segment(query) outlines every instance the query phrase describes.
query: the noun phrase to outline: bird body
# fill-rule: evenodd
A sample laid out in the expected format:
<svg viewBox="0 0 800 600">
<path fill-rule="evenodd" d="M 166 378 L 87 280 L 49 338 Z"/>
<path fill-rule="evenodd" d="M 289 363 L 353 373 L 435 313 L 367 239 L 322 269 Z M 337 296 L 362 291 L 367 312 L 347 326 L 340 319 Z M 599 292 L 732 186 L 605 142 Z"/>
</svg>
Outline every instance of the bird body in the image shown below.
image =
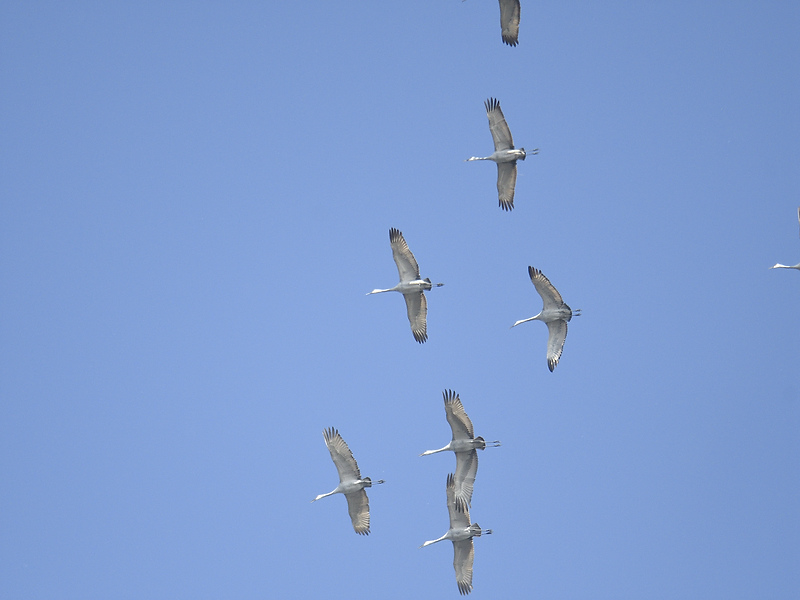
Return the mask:
<svg viewBox="0 0 800 600">
<path fill-rule="evenodd" d="M 426 278 L 427 279 L 418 279 L 410 281 L 402 281 L 392 288 L 384 289 L 375 289 L 367 294 L 371 294 L 395 291 L 405 294 L 410 293 L 416 293 L 432 289 L 433 285 L 430 279 Z M 442 284 L 437 284 L 438 286 Z"/>
<path fill-rule="evenodd" d="M 457 505 L 462 509 L 471 506 L 471 500 L 478 466 L 477 449 L 484 450 L 487 446 L 492 447 L 501 446 L 499 441 L 486 442 L 483 437 L 474 437 L 474 426 L 465 411 L 459 396 L 450 389 L 443 392 L 446 417 L 452 431 L 452 440 L 445 446 L 439 449 L 425 451 L 419 456 L 423 456 L 446 451 L 453 451 L 456 456 L 456 471 L 454 475 L 455 495 Z"/>
<path fill-rule="evenodd" d="M 567 333 L 567 324 L 573 316 L 580 316 L 580 309 L 573 311 L 563 300 L 560 294 L 545 276 L 539 270 L 529 266 L 528 270 L 530 278 L 535 288 L 543 300 L 543 308 L 540 313 L 532 317 L 515 322 L 512 327 L 529 321 L 538 320 L 547 324 L 548 328 L 547 363 L 551 373 L 557 365 L 561 356 Z"/>
<path fill-rule="evenodd" d="M 339 493 L 344 494 L 347 500 L 349 514 L 355 532 L 361 535 L 369 535 L 370 529 L 369 503 L 367 495 L 364 489 L 370 487 L 374 484 L 383 484 L 384 480 L 372 482 L 369 477 L 362 478 L 357 464 L 349 448 L 339 433 L 335 428 L 329 428 L 323 431 L 323 436 L 339 475 L 340 484 L 329 493 L 317 495 L 312 502 Z"/>
<path fill-rule="evenodd" d="M 527 154 L 538 154 L 538 149 L 526 152 L 524 148 L 515 148 L 510 130 L 506 122 L 498 101 L 491 97 L 485 103 L 486 110 L 495 150 L 490 156 L 482 157 L 471 157 L 465 161 L 488 160 L 496 162 L 498 171 L 497 185 L 499 204 L 502 209 L 509 211 L 513 209 L 513 205 L 517 172 L 516 160 L 525 160 Z"/>
<path fill-rule="evenodd" d="M 778 263 L 771 267 L 769 268 L 773 269 L 778 268 L 783 268 L 800 270 L 800 263 L 799 263 L 795 265 L 785 265 Z M 800 207 L 798 207 L 798 221 L 800 224 Z"/>
<path fill-rule="evenodd" d="M 474 556 L 474 550 L 473 537 L 491 534 L 493 530 L 484 530 L 476 523 L 471 523 L 468 510 L 457 507 L 455 488 L 455 479 L 453 474 L 448 474 L 446 488 L 447 498 L 447 504 L 450 521 L 450 526 L 447 532 L 439 538 L 424 542 L 420 548 L 445 540 L 452 541 L 454 549 L 454 567 L 458 589 L 461 595 L 469 594 L 473 588 L 472 584 Z"/>
<path fill-rule="evenodd" d="M 408 317 L 414 339 L 421 344 L 427 340 L 427 301 L 423 291 L 430 290 L 434 287 L 442 287 L 443 283 L 432 283 L 429 278 L 421 279 L 418 264 L 413 254 L 410 250 L 401 232 L 394 228 L 390 228 L 389 235 L 393 256 L 397 267 L 400 281 L 396 286 L 386 289 L 375 289 L 366 295 L 395 291 L 403 294 L 406 304 Z"/>
<path fill-rule="evenodd" d="M 485 160 L 489 160 L 498 164 L 503 163 L 513 163 L 519 160 L 525 160 L 526 156 L 526 153 L 524 149 L 505 149 L 496 151 L 488 157 L 471 157 L 466 161 Z"/>
</svg>

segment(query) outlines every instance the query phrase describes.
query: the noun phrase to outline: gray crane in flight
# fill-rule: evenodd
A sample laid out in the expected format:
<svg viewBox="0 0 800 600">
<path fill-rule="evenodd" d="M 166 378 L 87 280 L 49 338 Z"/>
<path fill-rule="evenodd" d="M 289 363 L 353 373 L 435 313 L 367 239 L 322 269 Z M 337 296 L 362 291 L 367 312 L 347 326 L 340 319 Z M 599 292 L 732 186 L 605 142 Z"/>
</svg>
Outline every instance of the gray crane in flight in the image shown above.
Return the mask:
<svg viewBox="0 0 800 600">
<path fill-rule="evenodd" d="M 451 390 L 444 390 L 443 394 L 446 417 L 452 431 L 452 440 L 443 448 L 423 452 L 420 456 L 424 456 L 445 451 L 451 451 L 455 453 L 456 459 L 456 470 L 454 476 L 456 506 L 463 510 L 471 506 L 471 501 L 478 465 L 477 449 L 483 450 L 487 447 L 497 447 L 501 445 L 499 441 L 486 442 L 483 437 L 475 437 L 473 425 L 465 410 L 458 394 Z"/>
<path fill-rule="evenodd" d="M 771 267 L 770 266 L 771 269 L 780 268 L 795 269 L 800 270 L 800 263 L 799 263 L 795 265 L 785 265 L 778 263 Z M 798 221 L 800 224 L 800 207 L 798 207 Z"/>
<path fill-rule="evenodd" d="M 362 478 L 357 464 L 350 449 L 337 430 L 331 427 L 323 431 L 324 439 L 338 472 L 340 483 L 334 490 L 328 493 L 319 495 L 310 502 L 335 494 L 340 493 L 345 495 L 352 524 L 356 533 L 362 535 L 370 535 L 370 525 L 369 502 L 364 488 L 370 487 L 374 484 L 383 484 L 384 480 L 373 481 L 368 477 Z"/>
<path fill-rule="evenodd" d="M 424 291 L 443 286 L 443 283 L 433 284 L 429 278 L 421 279 L 418 263 L 409 248 L 401 232 L 392 227 L 389 231 L 389 236 L 393 257 L 397 267 L 400 281 L 396 286 L 388 289 L 375 289 L 366 295 L 394 291 L 402 293 L 406 304 L 408 317 L 414 339 L 421 344 L 427 340 L 427 303 Z"/>
<path fill-rule="evenodd" d="M 551 372 L 555 369 L 561 356 L 567 333 L 567 324 L 573 316 L 580 316 L 580 309 L 573 311 L 563 300 L 560 294 L 545 276 L 539 270 L 529 266 L 528 271 L 531 280 L 536 290 L 543 299 L 543 310 L 535 316 L 515 322 L 511 327 L 530 321 L 539 320 L 547 324 L 548 329 L 547 360 L 548 367 Z"/>
<path fill-rule="evenodd" d="M 454 551 L 454 567 L 458 589 L 461 595 L 469 594 L 472 590 L 474 551 L 473 537 L 491 534 L 493 530 L 484 530 L 476 523 L 471 523 L 468 510 L 457 508 L 454 475 L 450 473 L 447 477 L 446 490 L 450 527 L 444 535 L 437 539 L 424 542 L 420 548 L 445 540 L 452 540 Z"/>
<path fill-rule="evenodd" d="M 488 160 L 496 162 L 498 171 L 497 182 L 499 205 L 503 210 L 509 211 L 514 208 L 514 198 L 517 173 L 517 160 L 525 160 L 527 155 L 534 155 L 538 153 L 538 148 L 526 153 L 524 148 L 515 148 L 509 127 L 505 119 L 498 100 L 491 98 L 484 102 L 495 149 L 494 153 L 486 157 L 471 157 L 465 161 Z"/>
</svg>

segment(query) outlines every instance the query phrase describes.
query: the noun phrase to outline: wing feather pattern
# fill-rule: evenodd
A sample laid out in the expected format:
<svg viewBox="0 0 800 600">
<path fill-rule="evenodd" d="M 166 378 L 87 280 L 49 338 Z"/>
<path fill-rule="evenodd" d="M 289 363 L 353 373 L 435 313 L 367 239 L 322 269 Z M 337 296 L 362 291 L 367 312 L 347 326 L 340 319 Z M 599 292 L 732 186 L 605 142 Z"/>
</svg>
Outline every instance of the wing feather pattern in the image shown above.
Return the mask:
<svg viewBox="0 0 800 600">
<path fill-rule="evenodd" d="M 324 438 L 339 475 L 340 483 L 347 480 L 357 480 L 361 479 L 360 470 L 352 453 L 348 446 L 339 433 L 335 428 L 330 428 L 323 431 Z"/>
<path fill-rule="evenodd" d="M 456 452 L 455 490 L 454 489 L 456 508 L 462 512 L 467 511 L 470 506 L 478 467 L 478 459 L 477 450 L 474 449 L 468 452 Z"/>
<path fill-rule="evenodd" d="M 348 510 L 351 520 L 355 532 L 361 535 L 369 535 L 370 531 L 370 524 L 369 503 L 366 491 L 363 489 L 345 495 L 348 505 Z"/>
<path fill-rule="evenodd" d="M 472 582 L 473 576 L 474 552 L 474 545 L 472 537 L 467 539 L 453 542 L 454 552 L 454 566 L 459 594 L 464 595 L 469 594 L 473 588 Z"/>
<path fill-rule="evenodd" d="M 490 129 L 494 143 L 495 151 L 503 150 L 514 149 L 512 136 L 502 111 L 498 100 L 494 98 L 490 98 L 485 103 Z"/>
<path fill-rule="evenodd" d="M 543 300 L 545 310 L 559 308 L 565 304 L 560 294 L 543 273 L 534 267 L 529 266 L 528 270 L 530 278 L 535 288 Z"/>
<path fill-rule="evenodd" d="M 424 343 L 427 339 L 427 301 L 424 292 L 412 292 L 404 294 L 404 298 L 406 303 L 408 318 L 414 338 L 418 343 Z"/>
<path fill-rule="evenodd" d="M 509 162 L 505 163 L 498 163 L 497 166 L 498 173 L 497 182 L 499 205 L 503 210 L 510 211 L 514 209 L 514 203 L 515 187 L 517 176 L 517 167 L 516 162 Z"/>
<path fill-rule="evenodd" d="M 548 329 L 547 362 L 549 370 L 553 372 L 560 359 L 567 334 L 567 323 L 563 320 L 557 320 L 547 323 Z"/>
<path fill-rule="evenodd" d="M 419 266 L 413 254 L 410 250 L 401 232 L 395 228 L 391 228 L 389 234 L 393 257 L 397 267 L 400 281 L 411 281 L 420 279 Z"/>
<path fill-rule="evenodd" d="M 451 427 L 453 439 L 474 439 L 474 430 L 473 425 L 465 410 L 458 394 L 451 390 L 445 390 L 443 394 L 447 421 Z"/>
<path fill-rule="evenodd" d="M 499 0 L 500 10 L 501 33 L 503 42 L 508 45 L 512 46 L 516 46 L 518 42 L 519 27 L 520 21 L 520 0 Z"/>
</svg>

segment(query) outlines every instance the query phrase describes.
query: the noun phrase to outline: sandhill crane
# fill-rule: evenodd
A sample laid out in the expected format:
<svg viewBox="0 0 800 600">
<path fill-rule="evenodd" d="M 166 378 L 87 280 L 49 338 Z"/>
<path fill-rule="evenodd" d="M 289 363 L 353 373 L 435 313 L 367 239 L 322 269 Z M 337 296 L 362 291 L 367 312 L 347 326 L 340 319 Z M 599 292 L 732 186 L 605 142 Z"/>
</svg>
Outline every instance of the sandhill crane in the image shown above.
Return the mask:
<svg viewBox="0 0 800 600">
<path fill-rule="evenodd" d="M 770 267 L 771 269 L 778 268 L 782 268 L 795 269 L 800 270 L 800 263 L 797 264 L 792 266 L 780 264 L 779 262 L 772 267 Z M 800 224 L 800 207 L 798 207 L 798 221 Z"/>
<path fill-rule="evenodd" d="M 427 302 L 423 290 L 429 290 L 433 287 L 442 287 L 443 283 L 432 284 L 430 278 L 421 279 L 418 263 L 409 248 L 401 232 L 392 227 L 389 231 L 390 243 L 393 255 L 398 271 L 400 280 L 398 284 L 392 288 L 386 289 L 375 289 L 366 295 L 385 292 L 396 291 L 403 294 L 407 308 L 407 313 L 414 339 L 421 344 L 427 340 Z"/>
<path fill-rule="evenodd" d="M 499 204 L 502 209 L 508 211 L 513 209 L 513 204 L 517 171 L 516 160 L 525 160 L 528 153 L 534 155 L 538 153 L 538 148 L 526 153 L 524 148 L 515 149 L 511 133 L 505 119 L 498 100 L 491 98 L 484 102 L 494 143 L 495 152 L 487 157 L 471 157 L 465 161 L 490 160 L 496 162 L 498 171 L 497 184 Z"/>
<path fill-rule="evenodd" d="M 420 548 L 445 540 L 451 540 L 454 548 L 454 566 L 457 584 L 460 594 L 465 595 L 470 593 L 473 589 L 472 582 L 474 554 L 473 536 L 490 535 L 493 530 L 482 530 L 477 523 L 470 524 L 470 516 L 468 511 L 459 509 L 456 504 L 455 484 L 454 475 L 450 473 L 447 477 L 447 504 L 450 521 L 450 529 L 440 538 L 424 542 Z"/>
<path fill-rule="evenodd" d="M 533 267 L 529 266 L 528 271 L 531 280 L 535 288 L 543 300 L 543 308 L 541 312 L 533 317 L 517 321 L 512 327 L 528 321 L 539 320 L 547 324 L 549 333 L 548 337 L 547 354 L 548 369 L 552 372 L 558 363 L 561 356 L 567 333 L 567 323 L 574 316 L 580 316 L 580 309 L 573 311 L 568 305 L 564 303 L 560 294 L 545 276 L 538 270 Z"/>
<path fill-rule="evenodd" d="M 501 33 L 503 42 L 512 47 L 517 45 L 518 41 L 520 18 L 520 0 L 499 0 L 500 10 Z"/>
<path fill-rule="evenodd" d="M 462 510 L 471 505 L 471 500 L 478 464 L 477 449 L 483 450 L 487 447 L 497 447 L 501 445 L 499 441 L 486 442 L 481 436 L 474 438 L 474 431 L 472 422 L 466 413 L 458 394 L 450 390 L 445 390 L 443 394 L 446 417 L 452 431 L 452 441 L 442 448 L 423 452 L 420 456 L 424 456 L 445 451 L 453 451 L 456 456 L 455 487 L 455 495 L 457 506 Z"/>
<path fill-rule="evenodd" d="M 348 510 L 355 533 L 362 535 L 369 535 L 370 529 L 369 501 L 364 488 L 370 487 L 374 484 L 383 484 L 384 480 L 372 482 L 369 477 L 361 478 L 359 468 L 349 448 L 336 429 L 331 427 L 323 431 L 323 436 L 339 475 L 340 484 L 332 491 L 325 494 L 318 495 L 312 502 L 337 493 L 341 493 L 345 495 L 348 505 Z"/>
</svg>

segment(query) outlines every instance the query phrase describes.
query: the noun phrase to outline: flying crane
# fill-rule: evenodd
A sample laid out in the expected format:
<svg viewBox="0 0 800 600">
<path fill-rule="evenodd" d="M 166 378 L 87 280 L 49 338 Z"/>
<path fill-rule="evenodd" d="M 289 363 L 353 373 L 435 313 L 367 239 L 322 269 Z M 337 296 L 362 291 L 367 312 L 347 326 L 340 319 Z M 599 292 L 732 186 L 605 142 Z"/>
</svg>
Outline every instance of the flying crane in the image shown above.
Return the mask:
<svg viewBox="0 0 800 600">
<path fill-rule="evenodd" d="M 524 160 L 528 154 L 534 155 L 538 153 L 538 148 L 526 153 L 524 148 L 515 149 L 509 127 L 505 119 L 498 100 L 491 98 L 484 102 L 495 149 L 494 153 L 486 157 L 471 157 L 465 161 L 490 160 L 496 163 L 498 172 L 497 185 L 499 204 L 503 210 L 509 211 L 514 208 L 514 197 L 517 174 L 517 160 Z"/>
<path fill-rule="evenodd" d="M 420 456 L 424 456 L 445 451 L 453 451 L 456 456 L 456 468 L 454 479 L 456 505 L 463 510 L 470 506 L 478 465 L 477 449 L 483 450 L 487 447 L 497 447 L 501 445 L 499 441 L 486 442 L 483 437 L 474 437 L 474 430 L 473 425 L 465 410 L 458 394 L 450 390 L 445 390 L 443 394 L 446 417 L 452 431 L 452 441 L 442 448 L 423 452 Z"/>
<path fill-rule="evenodd" d="M 417 342 L 424 343 L 427 339 L 427 302 L 423 291 L 443 286 L 443 283 L 432 284 L 430 278 L 421 279 L 418 263 L 409 248 L 401 232 L 393 227 L 389 231 L 390 243 L 394 260 L 398 270 L 400 281 L 396 286 L 388 289 L 375 289 L 366 295 L 395 291 L 403 294 L 407 308 L 407 313 L 413 336 Z"/>
<path fill-rule="evenodd" d="M 384 480 L 372 482 L 370 478 L 366 477 L 362 479 L 359 468 L 348 446 L 336 429 L 331 427 L 323 431 L 324 439 L 338 472 L 340 483 L 334 490 L 328 493 L 318 495 L 312 502 L 337 493 L 343 493 L 347 500 L 348 510 L 355 533 L 362 535 L 370 535 L 370 525 L 369 502 L 364 488 L 370 487 L 374 484 L 383 484 Z"/>
<path fill-rule="evenodd" d="M 548 368 L 552 372 L 557 365 L 561 356 L 567 333 L 567 323 L 574 316 L 580 316 L 580 309 L 573 311 L 562 299 L 561 295 L 539 269 L 529 266 L 528 271 L 531 280 L 536 290 L 543 299 L 543 310 L 535 316 L 515 322 L 512 327 L 533 320 L 540 320 L 547 324 L 548 328 L 547 360 Z"/>
<path fill-rule="evenodd" d="M 476 523 L 470 523 L 470 516 L 467 510 L 462 510 L 457 507 L 456 500 L 454 475 L 450 473 L 447 477 L 446 491 L 447 495 L 447 504 L 450 521 L 450 529 L 440 538 L 424 542 L 420 548 L 445 540 L 452 540 L 454 551 L 454 566 L 457 585 L 461 595 L 469 594 L 473 588 L 472 582 L 473 574 L 474 550 L 473 537 L 491 534 L 493 530 L 484 530 Z"/>
</svg>

